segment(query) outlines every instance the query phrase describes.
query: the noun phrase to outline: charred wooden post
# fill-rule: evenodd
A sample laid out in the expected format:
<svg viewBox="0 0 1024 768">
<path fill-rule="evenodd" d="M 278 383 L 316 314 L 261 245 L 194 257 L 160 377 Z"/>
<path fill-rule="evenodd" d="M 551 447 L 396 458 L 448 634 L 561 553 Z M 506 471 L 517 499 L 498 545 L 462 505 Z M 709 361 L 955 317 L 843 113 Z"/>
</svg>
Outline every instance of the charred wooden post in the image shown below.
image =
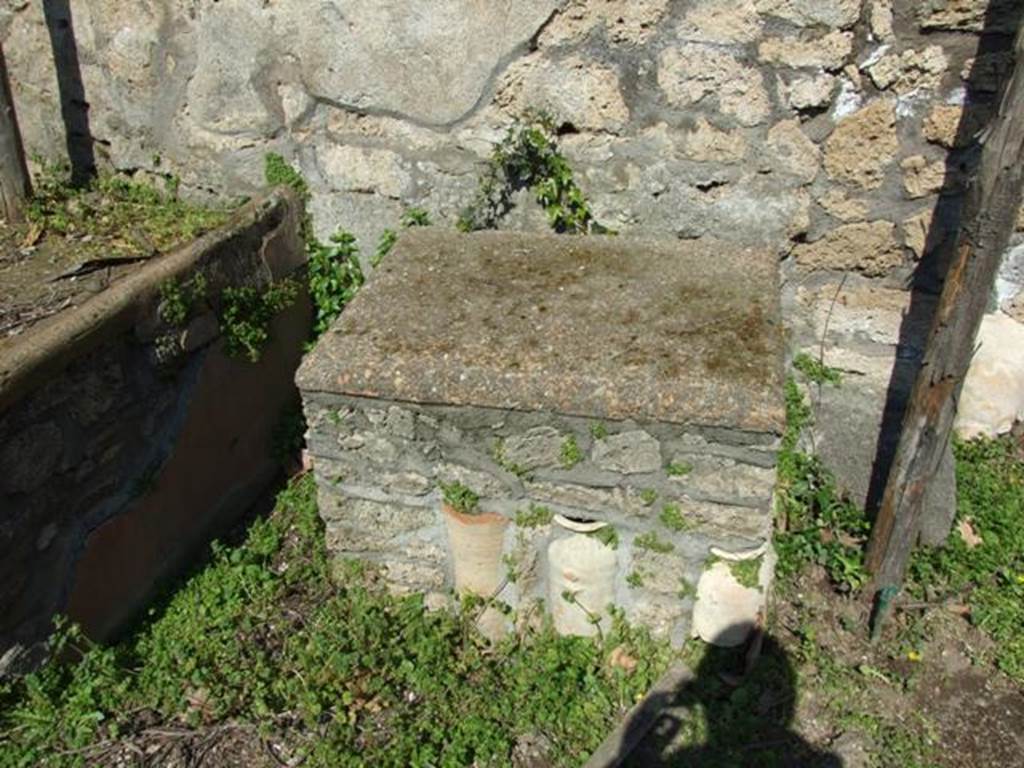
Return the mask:
<svg viewBox="0 0 1024 768">
<path fill-rule="evenodd" d="M 31 194 L 31 186 L 25 160 L 21 137 L 19 131 L 3 52 L 0 48 L 0 212 L 9 224 L 19 222 L 23 219 L 25 202 Z"/>
<path fill-rule="evenodd" d="M 922 363 L 904 419 L 900 439 L 868 547 L 867 562 L 879 600 L 875 621 L 876 630 L 883 622 L 896 592 L 901 587 L 910 554 L 919 532 L 923 511 L 925 490 L 935 474 L 951 435 L 957 400 L 972 357 L 974 344 L 1021 203 L 1024 169 L 1024 29 L 1015 40 L 1016 65 L 997 114 L 982 139 L 982 154 L 979 167 L 968 189 L 955 255 L 943 288 Z"/>
</svg>

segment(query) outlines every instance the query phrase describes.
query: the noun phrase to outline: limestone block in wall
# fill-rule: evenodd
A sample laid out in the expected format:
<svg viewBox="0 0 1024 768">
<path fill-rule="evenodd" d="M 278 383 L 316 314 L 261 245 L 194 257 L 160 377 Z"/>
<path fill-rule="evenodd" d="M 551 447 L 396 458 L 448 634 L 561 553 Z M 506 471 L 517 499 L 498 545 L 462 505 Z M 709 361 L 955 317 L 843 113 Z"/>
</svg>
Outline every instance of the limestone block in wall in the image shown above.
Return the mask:
<svg viewBox="0 0 1024 768">
<path fill-rule="evenodd" d="M 628 475 L 658 471 L 663 466 L 659 442 L 641 429 L 618 434 L 596 441 L 593 451 L 593 460 L 596 465 L 605 470 L 624 473 Z"/>
<path fill-rule="evenodd" d="M 802 73 L 780 77 L 780 91 L 787 105 L 791 108 L 799 111 L 825 108 L 831 103 L 832 95 L 836 88 L 837 80 L 835 76 L 823 72 L 811 74 Z"/>
<path fill-rule="evenodd" d="M 906 219 L 901 224 L 904 244 L 910 249 L 915 258 L 919 259 L 943 243 L 952 233 L 948 228 L 948 224 L 944 221 L 936 219 L 934 209 L 929 207 Z"/>
<path fill-rule="evenodd" d="M 920 50 L 907 50 L 900 53 L 885 54 L 879 57 L 872 59 L 861 67 L 870 77 L 873 83 L 880 89 L 889 89 L 901 96 L 920 90 L 934 90 L 939 84 L 948 66 L 948 60 L 942 48 L 936 44 Z"/>
<path fill-rule="evenodd" d="M 850 223 L 866 220 L 868 213 L 868 204 L 863 200 L 848 197 L 843 190 L 835 188 L 829 189 L 817 199 L 818 204 L 829 214 L 841 221 Z"/>
<path fill-rule="evenodd" d="M 327 527 L 327 537 L 331 545 L 329 549 L 346 552 L 384 552 L 396 546 L 396 542 L 415 541 L 417 532 L 434 529 L 439 521 L 435 507 L 412 507 L 393 502 L 383 502 L 343 495 L 321 485 L 318 494 L 319 512 Z"/>
<path fill-rule="evenodd" d="M 751 43 L 760 36 L 763 22 L 756 9 L 753 0 L 730 1 L 716 0 L 700 0 L 691 7 L 676 27 L 675 34 L 681 40 L 696 42 L 722 44 Z"/>
<path fill-rule="evenodd" d="M 934 104 L 925 117 L 923 122 L 922 131 L 926 140 L 949 149 L 955 147 L 962 147 L 970 143 L 974 132 L 980 127 L 975 120 L 969 125 L 961 127 L 965 112 L 961 105 Z"/>
<path fill-rule="evenodd" d="M 280 114 L 270 108 L 271 100 L 264 91 L 259 74 L 272 58 L 272 39 L 266 13 L 252 6 L 233 2 L 211 5 L 203 13 L 202 22 L 196 26 L 196 67 L 187 87 L 187 110 L 180 115 L 181 124 L 241 142 L 268 135 L 283 127 Z M 224 139 L 216 139 L 224 149 L 232 145 Z M 237 32 L 240 27 L 247 31 L 243 36 Z"/>
<path fill-rule="evenodd" d="M 507 465 L 527 470 L 560 465 L 562 445 L 565 438 L 557 429 L 549 426 L 541 426 L 528 430 L 523 434 L 510 437 L 501 444 L 501 458 Z"/>
<path fill-rule="evenodd" d="M 825 143 L 825 169 L 833 179 L 857 185 L 864 189 L 876 189 L 881 186 L 886 169 L 893 161 L 898 150 L 896 130 L 895 102 L 887 99 L 878 99 L 841 120 Z"/>
<path fill-rule="evenodd" d="M 799 181 L 772 174 L 748 174 L 732 183 L 725 175 L 729 168 L 708 169 L 696 175 L 693 162 L 657 162 L 636 171 L 640 182 L 625 192 L 616 192 L 594 185 L 597 190 L 592 199 L 595 209 L 611 215 L 600 215 L 598 219 L 630 228 L 641 222 L 647 231 L 671 234 L 686 239 L 708 235 L 744 244 L 777 248 L 805 225 L 809 200 L 798 188 Z M 594 169 L 603 180 L 612 178 L 604 169 Z M 635 192 L 645 188 L 657 190 L 656 195 Z"/>
<path fill-rule="evenodd" d="M 848 224 L 833 229 L 820 239 L 811 243 L 798 244 L 792 251 L 796 262 L 801 268 L 812 270 L 839 270 L 858 271 L 868 276 L 881 276 L 902 263 L 903 257 L 895 239 L 895 225 L 891 222 L 880 220 L 869 222 Z"/>
<path fill-rule="evenodd" d="M 644 43 L 656 32 L 660 22 L 668 10 L 669 0 L 606 0 L 597 4 L 586 0 L 570 0 L 556 13 L 539 38 L 540 48 L 577 42 L 600 29 L 614 45 L 635 45 Z"/>
<path fill-rule="evenodd" d="M 486 497 L 500 497 L 506 495 L 510 489 L 501 480 L 492 473 L 446 462 L 439 465 L 437 469 L 437 482 L 443 484 L 458 483 L 472 489 L 477 493 Z"/>
<path fill-rule="evenodd" d="M 622 488 L 600 488 L 564 482 L 551 482 L 525 479 L 524 484 L 528 496 L 537 503 L 555 505 L 573 510 L 586 511 L 591 513 L 602 512 L 606 517 L 608 513 L 639 514 L 647 511 L 642 502 Z"/>
<path fill-rule="evenodd" d="M 678 107 L 702 106 L 717 103 L 717 109 L 725 115 L 735 118 L 741 125 L 751 126 L 763 123 L 771 110 L 762 75 L 758 69 L 746 65 L 735 55 L 716 47 L 695 43 L 684 43 L 666 49 L 661 53 L 658 63 L 658 83 L 669 103 Z"/>
<path fill-rule="evenodd" d="M 795 176 L 803 183 L 808 184 L 814 180 L 820 168 L 820 152 L 816 144 L 803 133 L 798 120 L 786 120 L 776 124 L 768 133 L 767 147 L 772 164 L 776 170 Z"/>
<path fill-rule="evenodd" d="M 852 53 L 853 49 L 853 34 L 846 32 L 832 32 L 811 41 L 798 37 L 772 37 L 764 39 L 758 46 L 758 55 L 760 60 L 765 63 L 790 67 L 819 67 L 829 71 L 835 71 L 842 68 Z"/>
<path fill-rule="evenodd" d="M 924 255 L 928 231 L 932 221 L 933 213 L 927 210 L 907 219 L 903 222 L 902 227 L 904 238 L 904 243 L 912 252 L 915 258 L 919 259 Z"/>
<path fill-rule="evenodd" d="M 895 38 L 893 30 L 893 13 L 892 0 L 872 0 L 869 11 L 869 21 L 872 35 L 878 40 L 885 42 L 892 42 Z"/>
<path fill-rule="evenodd" d="M 353 0 L 343 3 L 332 0 L 311 8 L 304 4 L 282 4 L 275 12 L 278 27 L 289 40 L 304 81 L 312 95 L 357 109 L 400 114 L 418 122 L 441 125 L 455 121 L 474 108 L 491 78 L 507 56 L 524 49 L 559 5 L 555 0 L 525 0 L 510 4 L 482 4 L 465 0 L 440 0 L 421 7 L 388 0 Z"/>
<path fill-rule="evenodd" d="M 922 30 L 932 30 L 980 31 L 984 29 L 989 32 L 1014 33 L 1018 0 L 923 0 L 917 6 L 917 17 Z"/>
<path fill-rule="evenodd" d="M 822 26 L 843 29 L 853 26 L 860 17 L 861 0 L 755 0 L 756 9 L 759 13 L 780 18 L 800 26 L 813 27 Z"/>
<path fill-rule="evenodd" d="M 518 115 L 528 108 L 538 108 L 547 111 L 557 119 L 569 122 L 579 130 L 617 132 L 625 128 L 631 117 L 622 94 L 618 75 L 615 69 L 597 64 L 578 56 L 555 61 L 548 59 L 525 59 L 513 66 L 505 76 L 495 101 L 499 105 Z"/>
<path fill-rule="evenodd" d="M 718 129 L 702 116 L 696 120 L 695 130 L 686 133 L 682 140 L 684 152 L 687 157 L 697 161 L 730 164 L 741 162 L 746 156 L 748 149 L 748 143 L 741 130 L 726 131 Z"/>
<path fill-rule="evenodd" d="M 316 155 L 317 164 L 327 185 L 333 190 L 363 193 L 375 192 L 390 198 L 400 198 L 410 187 L 411 175 L 400 155 L 389 150 L 361 147 L 339 144 L 328 144 L 318 148 Z"/>
<path fill-rule="evenodd" d="M 672 478 L 672 484 L 679 487 L 687 496 L 697 499 L 714 501 L 724 504 L 759 506 L 763 507 L 768 504 L 775 479 L 775 470 L 740 464 L 728 458 L 686 453 L 677 455 L 676 462 L 687 466 L 689 472 Z"/>
<path fill-rule="evenodd" d="M 952 180 L 947 181 L 947 164 L 941 160 L 930 162 L 923 156 L 917 155 L 906 158 L 900 165 L 903 174 L 903 184 L 908 197 L 915 200 L 940 191 L 948 184 L 953 184 Z"/>
<path fill-rule="evenodd" d="M 1024 420 L 1024 325 L 1001 312 L 985 315 L 976 341 L 977 351 L 972 360 L 958 403 L 956 429 L 963 437 L 994 436 L 1008 432 L 1016 421 Z"/>
</svg>

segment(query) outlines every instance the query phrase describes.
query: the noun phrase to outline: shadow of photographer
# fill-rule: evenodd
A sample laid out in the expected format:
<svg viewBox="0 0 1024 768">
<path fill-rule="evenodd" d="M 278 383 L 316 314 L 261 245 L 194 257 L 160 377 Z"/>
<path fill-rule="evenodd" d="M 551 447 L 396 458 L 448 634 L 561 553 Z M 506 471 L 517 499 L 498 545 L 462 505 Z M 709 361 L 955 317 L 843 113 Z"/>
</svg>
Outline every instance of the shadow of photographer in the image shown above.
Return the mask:
<svg viewBox="0 0 1024 768">
<path fill-rule="evenodd" d="M 843 768 L 839 756 L 815 747 L 793 729 L 798 697 L 798 676 L 787 652 L 771 635 L 764 634 L 751 640 L 751 650 L 709 647 L 695 671 L 676 666 L 628 716 L 617 733 L 613 734 L 588 764 L 587 768 L 684 766 L 690 768 L 769 766 L 776 768 Z"/>
</svg>

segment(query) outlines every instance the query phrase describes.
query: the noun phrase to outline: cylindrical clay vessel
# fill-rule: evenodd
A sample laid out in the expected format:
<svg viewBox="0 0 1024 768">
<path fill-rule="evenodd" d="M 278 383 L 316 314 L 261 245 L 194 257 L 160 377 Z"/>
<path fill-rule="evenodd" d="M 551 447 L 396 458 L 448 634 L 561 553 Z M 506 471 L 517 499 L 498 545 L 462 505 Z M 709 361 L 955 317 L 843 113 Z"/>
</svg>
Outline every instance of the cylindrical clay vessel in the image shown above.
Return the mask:
<svg viewBox="0 0 1024 768">
<path fill-rule="evenodd" d="M 548 551 L 548 603 L 556 630 L 563 635 L 593 636 L 598 630 L 591 617 L 606 619 L 607 607 L 615 602 L 615 579 L 617 567 L 617 556 L 614 550 L 589 535 L 576 534 L 551 542 Z M 573 594 L 572 600 L 566 600 L 565 593 Z"/>
</svg>

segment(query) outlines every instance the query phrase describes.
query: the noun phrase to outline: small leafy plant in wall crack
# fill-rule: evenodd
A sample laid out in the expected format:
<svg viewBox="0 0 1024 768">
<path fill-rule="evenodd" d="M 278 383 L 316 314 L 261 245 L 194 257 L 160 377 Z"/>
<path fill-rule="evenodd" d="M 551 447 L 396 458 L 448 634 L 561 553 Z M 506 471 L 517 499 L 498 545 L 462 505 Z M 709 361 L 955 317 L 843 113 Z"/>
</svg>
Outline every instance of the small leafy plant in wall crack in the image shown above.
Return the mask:
<svg viewBox="0 0 1024 768">
<path fill-rule="evenodd" d="M 634 540 L 634 545 L 638 548 L 661 554 L 666 554 L 674 550 L 674 545 L 670 542 L 663 540 L 653 530 L 638 536 Z"/>
<path fill-rule="evenodd" d="M 398 239 L 399 234 L 396 230 L 389 228 L 383 231 L 379 239 L 376 250 L 370 261 L 371 267 L 376 268 L 391 251 Z M 409 207 L 403 214 L 401 218 L 401 226 L 405 229 L 430 226 L 431 222 L 430 214 L 424 209 L 416 207 Z"/>
<path fill-rule="evenodd" d="M 205 276 L 202 272 L 196 272 L 192 277 L 180 284 L 175 280 L 166 280 L 160 287 L 160 298 L 159 314 L 162 322 L 175 327 L 182 327 L 189 318 L 196 303 L 205 300 L 207 291 L 207 282 Z"/>
<path fill-rule="evenodd" d="M 478 190 L 472 203 L 464 209 L 457 223 L 459 229 L 466 232 L 496 228 L 502 217 L 511 210 L 513 192 L 528 187 L 545 211 L 551 226 L 556 232 L 579 234 L 609 232 L 596 221 L 583 193 L 575 181 L 571 167 L 558 148 L 556 123 L 549 114 L 538 110 L 528 110 L 510 126 L 504 137 L 494 149 L 486 169 L 480 176 Z"/>
<path fill-rule="evenodd" d="M 560 451 L 560 461 L 564 469 L 571 469 L 583 460 L 583 454 L 574 435 L 570 435 L 564 439 Z"/>
<path fill-rule="evenodd" d="M 520 478 L 524 478 L 528 476 L 529 472 L 527 468 L 509 459 L 506 452 L 504 439 L 498 439 L 495 443 L 492 453 L 495 463 L 504 470 Z"/>
<path fill-rule="evenodd" d="M 842 381 L 841 372 L 836 368 L 827 365 L 820 359 L 815 359 L 804 351 L 794 356 L 793 367 L 802 374 L 810 381 L 819 385 L 828 384 L 838 387 Z"/>
<path fill-rule="evenodd" d="M 685 577 L 680 577 L 680 587 L 676 595 L 681 599 L 696 599 L 697 595 L 697 589 L 690 580 Z"/>
<path fill-rule="evenodd" d="M 314 333 L 317 337 L 327 330 L 344 308 L 354 297 L 366 280 L 359 262 L 355 237 L 349 232 L 340 230 L 329 238 L 328 243 L 316 242 L 310 247 L 308 269 L 310 294 L 315 308 Z"/>
<path fill-rule="evenodd" d="M 587 534 L 613 550 L 617 550 L 619 545 L 619 536 L 617 531 L 612 525 L 607 525 L 591 533 Z"/>
<path fill-rule="evenodd" d="M 263 350 L 270 339 L 270 325 L 274 316 L 292 304 L 298 296 L 299 286 L 293 279 L 284 279 L 271 284 L 263 290 L 253 286 L 227 287 L 222 294 L 220 325 L 227 353 L 234 357 L 244 358 L 254 363 L 259 361 Z"/>
<path fill-rule="evenodd" d="M 671 477 L 684 477 L 693 472 L 694 468 L 693 464 L 686 462 L 681 462 L 677 461 L 668 465 L 665 472 Z"/>
<path fill-rule="evenodd" d="M 690 522 L 685 518 L 679 505 L 675 504 L 665 504 L 659 516 L 661 523 L 671 530 L 678 532 L 682 532 L 692 527 Z"/>
<path fill-rule="evenodd" d="M 516 525 L 521 528 L 533 528 L 542 527 L 548 525 L 552 522 L 554 515 L 553 511 L 548 507 L 540 505 L 531 502 L 526 510 L 520 510 L 516 512 L 514 520 Z"/>
<path fill-rule="evenodd" d="M 312 218 L 308 211 L 311 194 L 305 178 L 280 155 L 271 152 L 265 158 L 265 178 L 268 184 L 287 186 L 294 190 L 303 203 L 305 211 L 300 227 L 300 232 L 305 244 L 308 260 L 308 283 L 315 314 L 313 328 L 314 337 L 321 335 L 337 317 L 363 284 L 365 279 L 360 263 L 355 237 L 341 228 L 324 243 L 315 236 Z"/>
<path fill-rule="evenodd" d="M 747 560 L 723 560 L 712 556 L 705 565 L 705 570 L 709 569 L 718 562 L 724 562 L 733 577 L 741 586 L 751 589 L 760 589 L 759 578 L 762 561 L 761 557 L 752 558 Z"/>
</svg>

